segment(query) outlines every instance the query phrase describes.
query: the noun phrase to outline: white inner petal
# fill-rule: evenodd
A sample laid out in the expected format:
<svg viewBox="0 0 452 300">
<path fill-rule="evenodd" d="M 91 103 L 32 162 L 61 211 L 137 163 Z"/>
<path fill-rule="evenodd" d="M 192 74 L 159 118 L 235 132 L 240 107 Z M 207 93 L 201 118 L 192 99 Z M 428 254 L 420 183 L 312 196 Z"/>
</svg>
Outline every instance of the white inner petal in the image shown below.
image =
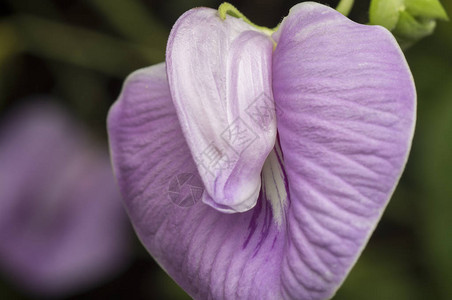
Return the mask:
<svg viewBox="0 0 452 300">
<path fill-rule="evenodd" d="M 172 99 L 176 109 L 183 133 L 192 154 L 205 187 L 203 202 L 222 212 L 233 213 L 248 211 L 255 206 L 261 190 L 261 171 L 266 158 L 274 146 L 276 135 L 276 119 L 272 87 L 271 69 L 273 41 L 243 20 L 228 16 L 224 21 L 220 19 L 216 10 L 208 9 L 194 9 L 184 14 L 174 26 L 167 47 L 167 70 Z"/>
<path fill-rule="evenodd" d="M 273 216 L 274 220 L 279 228 L 283 223 L 285 216 L 284 212 L 287 201 L 287 192 L 285 182 L 285 177 L 283 169 L 284 167 L 282 157 L 282 153 L 278 142 L 276 142 L 274 149 L 270 153 L 265 162 L 261 173 L 262 179 L 262 188 L 266 199 L 271 203 Z"/>
</svg>

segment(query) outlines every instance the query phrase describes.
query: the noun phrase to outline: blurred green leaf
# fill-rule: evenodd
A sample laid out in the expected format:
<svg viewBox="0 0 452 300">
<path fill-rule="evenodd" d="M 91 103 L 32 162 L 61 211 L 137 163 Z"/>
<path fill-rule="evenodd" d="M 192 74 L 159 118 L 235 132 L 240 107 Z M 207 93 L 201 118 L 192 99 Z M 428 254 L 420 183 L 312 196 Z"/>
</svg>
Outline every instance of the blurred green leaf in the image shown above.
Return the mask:
<svg viewBox="0 0 452 300">
<path fill-rule="evenodd" d="M 23 13 L 30 13 L 47 17 L 57 18 L 60 15 L 55 5 L 56 1 L 46 0 L 33 1 L 23 0 L 5 0 L 15 11 L 19 11 Z"/>
<path fill-rule="evenodd" d="M 8 20 L 9 24 L 14 27 L 22 41 L 25 50 L 35 55 L 41 56 L 49 59 L 61 61 L 101 72 L 106 74 L 123 77 L 135 69 L 163 61 L 164 59 L 164 49 L 165 45 L 156 45 L 153 47 L 130 43 L 93 31 L 55 22 L 29 15 L 16 15 Z"/>
<path fill-rule="evenodd" d="M 17 34 L 12 26 L 6 22 L 1 22 L 0 25 L 0 67 L 4 60 L 8 58 L 9 56 L 22 50 Z"/>
<path fill-rule="evenodd" d="M 452 279 L 452 220 L 450 216 L 452 211 L 452 100 L 452 85 L 448 84 L 442 87 L 434 102 L 430 103 L 430 109 L 425 111 L 423 119 L 424 124 L 419 130 L 423 159 L 419 161 L 423 175 L 421 183 L 424 188 L 424 199 L 421 203 L 423 214 L 420 230 L 425 241 L 424 245 L 427 256 L 427 263 L 432 269 L 432 274 L 437 282 L 442 299 L 452 299 L 452 287 L 450 283 Z M 447 82 L 452 83 L 452 75 Z"/>
<path fill-rule="evenodd" d="M 174 0 L 170 1 L 161 1 L 161 9 L 167 17 L 170 26 L 175 23 L 175 22 L 182 14 L 191 9 L 195 7 L 204 7 L 217 8 L 220 4 L 220 3 L 225 1 L 209 0 Z M 233 1 L 228 1 L 233 5 L 237 4 Z"/>
<path fill-rule="evenodd" d="M 364 251 L 358 262 L 354 267 L 341 288 L 338 291 L 333 300 L 363 299 L 368 300 L 423 300 L 422 293 L 411 275 L 410 262 L 407 258 L 404 252 L 396 249 L 405 249 L 403 241 L 394 241 L 394 243 L 380 244 L 375 240 L 371 240 L 370 244 Z"/>
<path fill-rule="evenodd" d="M 163 25 L 158 22 L 141 2 L 136 0 L 107 0 L 90 0 L 86 2 L 93 6 L 107 19 L 110 24 L 114 26 L 116 30 L 124 36 L 138 43 L 150 45 L 161 45 L 166 46 L 166 43 L 169 32 Z"/>
<path fill-rule="evenodd" d="M 22 51 L 22 46 L 16 32 L 12 26 L 6 22 L 1 22 L 0 25 L 0 109 L 4 103 L 4 96 L 6 93 L 8 77 L 8 72 L 9 68 L 6 65 L 8 61 L 13 55 L 17 54 Z"/>
</svg>

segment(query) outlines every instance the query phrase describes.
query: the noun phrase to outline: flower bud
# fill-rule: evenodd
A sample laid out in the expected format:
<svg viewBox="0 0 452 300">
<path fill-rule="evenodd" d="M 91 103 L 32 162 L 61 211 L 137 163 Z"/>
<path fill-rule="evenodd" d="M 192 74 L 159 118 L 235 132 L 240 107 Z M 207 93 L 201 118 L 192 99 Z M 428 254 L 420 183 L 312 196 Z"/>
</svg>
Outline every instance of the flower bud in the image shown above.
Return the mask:
<svg viewBox="0 0 452 300">
<path fill-rule="evenodd" d="M 370 24 L 375 25 L 380 25 L 391 31 L 397 39 L 402 48 L 407 48 L 419 40 L 429 35 L 433 32 L 436 25 L 436 20 L 448 20 L 448 17 L 444 9 L 438 0 L 372 0 L 369 13 L 370 20 Z"/>
</svg>

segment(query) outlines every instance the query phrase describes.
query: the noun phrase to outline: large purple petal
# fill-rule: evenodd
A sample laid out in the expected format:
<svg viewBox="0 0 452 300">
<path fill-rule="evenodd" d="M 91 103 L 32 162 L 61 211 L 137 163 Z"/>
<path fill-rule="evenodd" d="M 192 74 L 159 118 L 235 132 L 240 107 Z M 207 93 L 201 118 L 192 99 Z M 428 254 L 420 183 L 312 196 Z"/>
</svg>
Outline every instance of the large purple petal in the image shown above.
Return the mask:
<svg viewBox="0 0 452 300">
<path fill-rule="evenodd" d="M 61 110 L 48 103 L 38 101 L 34 105 L 19 110 L 2 125 L 0 137 L 0 264 L 3 272 L 19 286 L 33 293 L 56 296 L 76 292 L 110 276 L 121 269 L 127 261 L 129 228 L 120 199 L 120 195 L 114 180 L 106 148 L 103 152 L 87 138 L 85 132 Z"/>
<path fill-rule="evenodd" d="M 161 266 L 195 299 L 279 299 L 281 251 L 284 245 L 284 231 L 279 231 L 272 218 L 272 209 L 269 203 L 260 197 L 256 206 L 248 212 L 237 214 L 224 214 L 203 203 L 199 191 L 203 189 L 196 166 L 181 129 L 171 98 L 164 65 L 160 64 L 149 68 L 137 71 L 128 78 L 118 100 L 111 109 L 108 120 L 109 134 L 114 167 L 125 201 L 126 206 L 138 235 L 148 250 Z"/>
<path fill-rule="evenodd" d="M 412 77 L 402 53 L 392 35 L 382 27 L 356 24 L 332 9 L 316 3 L 302 3 L 292 8 L 288 17 L 284 19 L 278 32 L 273 36 L 278 44 L 273 57 L 273 90 L 277 108 L 278 128 L 288 180 L 290 200 L 287 216 L 287 242 L 283 259 L 281 281 L 285 298 L 304 299 L 325 299 L 331 296 L 343 280 L 358 257 L 379 220 L 401 174 L 407 158 L 413 134 L 415 118 L 415 91 Z"/>
<path fill-rule="evenodd" d="M 223 21 L 216 10 L 205 8 L 197 8 L 186 12 L 175 24 L 170 35 L 167 50 L 167 70 L 171 93 L 185 137 L 193 156 L 197 161 L 198 170 L 205 185 L 206 191 L 203 201 L 223 212 L 240 212 L 248 210 L 255 205 L 261 186 L 260 173 L 265 160 L 274 145 L 276 134 L 276 124 L 271 84 L 271 58 L 273 46 L 271 39 L 240 19 L 228 16 Z"/>
</svg>

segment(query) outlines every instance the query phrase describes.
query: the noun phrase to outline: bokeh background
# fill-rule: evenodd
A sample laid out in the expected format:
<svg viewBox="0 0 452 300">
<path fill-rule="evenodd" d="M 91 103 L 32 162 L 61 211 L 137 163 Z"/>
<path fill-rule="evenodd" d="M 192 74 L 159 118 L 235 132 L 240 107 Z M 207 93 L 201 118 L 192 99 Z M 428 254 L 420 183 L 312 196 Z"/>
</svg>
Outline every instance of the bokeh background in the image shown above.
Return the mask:
<svg viewBox="0 0 452 300">
<path fill-rule="evenodd" d="M 16 107 L 32 101 L 40 96 L 49 96 L 89 128 L 96 140 L 108 151 L 105 121 L 108 110 L 118 95 L 125 77 L 136 69 L 163 61 L 167 37 L 172 25 L 183 12 L 195 6 L 217 7 L 222 1 L 204 0 L 0 0 L 0 123 Z M 424 39 L 405 52 L 416 83 L 418 95 L 418 118 L 412 151 L 403 177 L 380 223 L 363 254 L 334 299 L 383 299 L 391 300 L 452 299 L 452 23 L 439 22 L 433 35 Z M 132 241 L 134 251 L 132 260 L 122 272 L 95 286 L 60 298 L 68 299 L 190 299 L 155 263 L 136 239 Z M 297 1 L 257 0 L 231 1 L 255 24 L 274 27 Z M 9 278 L 8 273 L 0 270 L 0 299 L 39 299 L 43 297 L 27 292 Z M 366 24 L 369 1 L 359 0 L 355 5 L 349 18 Z M 452 0 L 442 0 L 448 15 L 452 17 Z M 318 1 L 333 6 L 339 1 Z"/>
</svg>

